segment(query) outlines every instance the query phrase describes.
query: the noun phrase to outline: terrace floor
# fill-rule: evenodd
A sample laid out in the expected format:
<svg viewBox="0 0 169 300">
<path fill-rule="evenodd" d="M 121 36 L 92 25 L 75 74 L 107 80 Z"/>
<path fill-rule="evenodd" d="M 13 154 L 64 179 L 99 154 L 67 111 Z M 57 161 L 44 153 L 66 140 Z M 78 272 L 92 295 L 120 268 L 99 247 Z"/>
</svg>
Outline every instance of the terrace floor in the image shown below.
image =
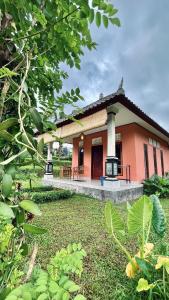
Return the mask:
<svg viewBox="0 0 169 300">
<path fill-rule="evenodd" d="M 54 186 L 58 188 L 68 189 L 74 191 L 74 192 L 83 194 L 102 200 L 109 199 L 114 200 L 112 201 L 116 203 L 131 200 L 133 200 L 139 197 L 143 194 L 143 186 L 142 184 L 134 183 L 126 183 L 126 181 L 120 180 L 113 182 L 108 181 L 104 181 L 104 185 L 102 187 L 100 180 L 87 180 L 82 178 L 74 180 L 70 179 L 60 178 L 55 178 L 45 177 L 42 182 L 46 185 L 50 185 Z"/>
</svg>

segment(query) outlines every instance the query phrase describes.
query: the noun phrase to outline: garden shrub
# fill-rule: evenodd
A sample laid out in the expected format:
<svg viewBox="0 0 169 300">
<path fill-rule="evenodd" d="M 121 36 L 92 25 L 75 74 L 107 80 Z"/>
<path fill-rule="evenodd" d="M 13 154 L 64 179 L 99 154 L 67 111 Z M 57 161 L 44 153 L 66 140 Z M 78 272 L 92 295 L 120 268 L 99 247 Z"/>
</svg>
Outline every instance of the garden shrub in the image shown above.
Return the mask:
<svg viewBox="0 0 169 300">
<path fill-rule="evenodd" d="M 160 198 L 167 198 L 169 195 L 169 179 L 165 178 L 163 178 L 157 175 L 153 175 L 152 177 L 144 181 L 144 194 L 149 195 L 147 196 L 154 194 L 158 194 Z"/>
<path fill-rule="evenodd" d="M 67 190 L 55 190 L 57 191 L 52 191 L 44 192 L 34 193 L 32 197 L 32 200 L 37 203 L 42 203 L 54 201 L 62 199 L 66 199 L 72 196 L 74 194 L 71 191 Z"/>
<path fill-rule="evenodd" d="M 35 186 L 37 187 L 28 188 L 24 188 L 23 187 L 22 192 L 30 193 L 28 192 L 39 192 L 52 191 L 54 189 L 53 186 Z"/>
</svg>

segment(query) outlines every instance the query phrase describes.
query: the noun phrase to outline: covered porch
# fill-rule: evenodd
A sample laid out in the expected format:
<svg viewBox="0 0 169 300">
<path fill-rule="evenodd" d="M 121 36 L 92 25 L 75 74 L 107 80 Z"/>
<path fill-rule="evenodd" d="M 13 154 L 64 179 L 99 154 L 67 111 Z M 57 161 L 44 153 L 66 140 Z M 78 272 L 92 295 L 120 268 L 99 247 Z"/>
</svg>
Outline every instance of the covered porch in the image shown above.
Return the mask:
<svg viewBox="0 0 169 300">
<path fill-rule="evenodd" d="M 129 147 L 128 142 L 132 140 L 127 138 L 127 133 L 132 130 L 130 125 L 127 129 L 122 123 L 126 123 L 126 108 L 119 103 L 114 105 L 110 105 L 106 108 L 95 112 L 85 117 L 83 117 L 77 122 L 68 122 L 71 120 L 66 120 L 58 124 L 58 129 L 51 134 L 47 133 L 43 134 L 43 138 L 48 145 L 48 152 L 47 159 L 49 166 L 52 165 L 52 143 L 58 139 L 62 139 L 66 143 L 73 144 L 72 164 L 71 167 L 63 166 L 60 171 L 60 177 L 75 180 L 81 180 L 86 181 L 103 179 L 111 181 L 123 180 L 129 183 L 131 182 L 134 174 L 133 161 L 130 160 L 131 156 L 127 153 Z M 52 172 L 48 169 L 45 175 L 45 178 L 52 178 Z M 127 118 L 131 120 L 131 114 Z"/>
<path fill-rule="evenodd" d="M 106 184 L 102 186 L 99 180 L 73 180 L 65 178 L 44 178 L 43 180 L 43 184 L 47 185 L 51 185 L 58 188 L 67 189 L 77 193 L 84 194 L 101 200 L 110 199 L 115 203 L 118 203 L 128 201 L 139 198 L 143 193 L 143 185 L 141 184 L 137 184 L 127 183 L 124 181 L 120 181 L 119 179 L 118 183 L 106 182 Z"/>
</svg>

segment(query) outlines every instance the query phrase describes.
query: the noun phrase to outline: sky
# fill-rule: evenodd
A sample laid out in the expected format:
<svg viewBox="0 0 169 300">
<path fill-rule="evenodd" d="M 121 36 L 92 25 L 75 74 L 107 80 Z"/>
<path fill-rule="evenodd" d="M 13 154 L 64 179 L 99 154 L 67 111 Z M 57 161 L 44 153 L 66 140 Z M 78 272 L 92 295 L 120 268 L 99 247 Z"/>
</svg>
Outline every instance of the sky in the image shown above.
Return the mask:
<svg viewBox="0 0 169 300">
<path fill-rule="evenodd" d="M 83 106 L 98 100 L 100 92 L 105 96 L 116 91 L 122 78 L 124 79 L 124 88 L 126 96 L 163 127 L 169 131 L 169 41 L 169 0 L 115 0 L 112 2 L 119 10 L 118 15 L 121 22 L 121 27 L 119 28 L 110 24 L 107 30 L 103 25 L 98 29 L 94 24 L 91 29 L 93 40 L 98 44 L 97 50 L 89 51 L 86 50 L 83 58 L 82 56 L 81 70 L 72 69 L 68 71 L 70 77 L 65 82 L 65 89 L 69 89 L 79 87 L 85 100 L 78 105 Z"/>
</svg>

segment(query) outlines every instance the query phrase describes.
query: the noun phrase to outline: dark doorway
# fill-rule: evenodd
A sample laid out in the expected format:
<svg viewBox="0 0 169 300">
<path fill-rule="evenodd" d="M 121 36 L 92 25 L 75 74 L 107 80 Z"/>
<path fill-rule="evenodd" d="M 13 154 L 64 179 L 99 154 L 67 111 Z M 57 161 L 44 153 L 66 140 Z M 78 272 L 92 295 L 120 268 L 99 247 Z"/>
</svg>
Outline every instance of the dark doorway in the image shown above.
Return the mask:
<svg viewBox="0 0 169 300">
<path fill-rule="evenodd" d="M 97 146 L 92 146 L 92 165 L 91 163 L 92 169 L 91 171 L 92 179 L 99 179 L 101 175 L 102 177 L 103 175 L 103 146 L 101 145 Z"/>
<path fill-rule="evenodd" d="M 163 152 L 161 149 L 160 153 L 161 161 L 161 167 L 162 175 L 164 178 L 164 161 Z"/>
<path fill-rule="evenodd" d="M 145 179 L 148 179 L 149 177 L 149 166 L 148 151 L 148 145 L 146 144 L 144 144 L 144 159 L 145 173 Z"/>
<path fill-rule="evenodd" d="M 79 167 L 84 165 L 84 148 L 80 148 L 79 150 L 78 161 L 78 165 Z"/>
<path fill-rule="evenodd" d="M 116 156 L 118 159 L 118 175 L 122 175 L 121 176 L 123 175 L 122 160 L 122 143 L 120 142 L 116 142 Z"/>
<path fill-rule="evenodd" d="M 153 151 L 154 163 L 154 174 L 158 175 L 156 174 L 158 174 L 157 163 L 157 156 L 156 149 L 157 148 L 153 147 Z"/>
</svg>

